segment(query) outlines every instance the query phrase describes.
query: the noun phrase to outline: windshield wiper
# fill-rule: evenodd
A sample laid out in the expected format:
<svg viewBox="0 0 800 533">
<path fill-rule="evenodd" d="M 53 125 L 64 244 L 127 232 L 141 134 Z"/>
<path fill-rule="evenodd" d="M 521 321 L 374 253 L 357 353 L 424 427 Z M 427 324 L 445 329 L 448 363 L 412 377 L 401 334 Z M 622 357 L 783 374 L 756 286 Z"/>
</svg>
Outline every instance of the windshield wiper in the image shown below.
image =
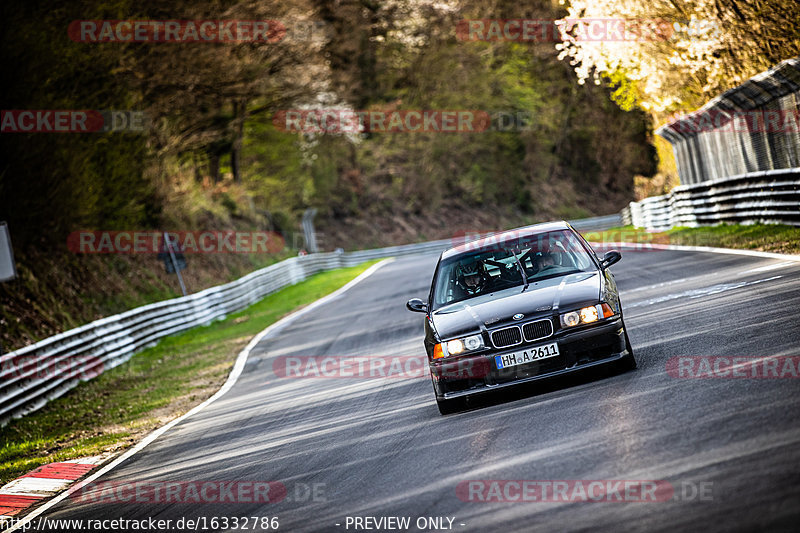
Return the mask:
<svg viewBox="0 0 800 533">
<path fill-rule="evenodd" d="M 527 276 L 525 270 L 516 253 L 512 253 L 519 268 L 523 279 L 524 286 L 522 291 L 520 292 L 523 292 L 528 288 L 529 284 L 527 278 Z"/>
</svg>

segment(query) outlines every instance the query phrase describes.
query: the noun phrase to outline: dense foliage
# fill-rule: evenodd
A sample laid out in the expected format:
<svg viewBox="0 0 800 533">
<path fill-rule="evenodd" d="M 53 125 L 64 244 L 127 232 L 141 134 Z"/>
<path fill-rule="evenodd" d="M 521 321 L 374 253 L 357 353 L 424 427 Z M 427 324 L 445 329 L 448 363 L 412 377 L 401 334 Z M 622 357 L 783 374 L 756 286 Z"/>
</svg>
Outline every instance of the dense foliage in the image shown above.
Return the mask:
<svg viewBox="0 0 800 533">
<path fill-rule="evenodd" d="M 4 109 L 132 109 L 146 112 L 150 123 L 145 133 L 4 133 L 0 138 L 0 209 L 18 243 L 60 248 L 69 232 L 85 228 L 153 228 L 165 225 L 220 225 L 220 215 L 249 215 L 258 223 L 292 230 L 302 209 L 316 206 L 328 222 L 389 216 L 401 217 L 452 205 L 461 210 L 497 208 L 535 217 L 570 216 L 613 211 L 631 198 L 633 175 L 653 175 L 655 162 L 646 114 L 620 111 L 608 98 L 609 88 L 578 85 L 572 69 L 558 59 L 554 43 L 463 42 L 455 37 L 458 20 L 490 16 L 555 18 L 566 13 L 546 0 L 525 8 L 503 1 L 491 8 L 482 3 L 456 2 L 337 0 L 268 1 L 210 0 L 165 4 L 152 0 L 71 1 L 58 3 L 34 0 L 26 2 L 5 2 L 0 9 L 7 28 L 3 35 Z M 277 131 L 271 121 L 276 111 L 301 106 L 344 106 L 354 109 L 482 109 L 496 116 L 525 116 L 524 128 L 478 133 L 388 133 L 312 136 Z M 285 39 L 266 43 L 92 43 L 71 41 L 67 32 L 71 22 L 85 19 L 104 20 L 278 19 L 288 28 Z"/>
</svg>

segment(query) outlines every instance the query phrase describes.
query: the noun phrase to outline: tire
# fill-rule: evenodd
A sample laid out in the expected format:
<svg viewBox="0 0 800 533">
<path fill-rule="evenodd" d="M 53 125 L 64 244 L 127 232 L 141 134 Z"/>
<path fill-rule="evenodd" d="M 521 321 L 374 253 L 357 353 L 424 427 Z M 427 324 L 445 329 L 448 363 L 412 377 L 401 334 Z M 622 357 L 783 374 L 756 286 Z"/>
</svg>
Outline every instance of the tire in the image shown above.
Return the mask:
<svg viewBox="0 0 800 533">
<path fill-rule="evenodd" d="M 620 370 L 624 371 L 628 371 L 633 370 L 637 368 L 637 364 L 636 360 L 634 356 L 633 350 L 628 337 L 627 330 L 625 330 L 624 336 L 628 353 L 625 357 L 620 360 L 619 366 Z"/>
<path fill-rule="evenodd" d="M 441 415 L 446 415 L 455 413 L 460 411 L 463 407 L 463 403 L 460 398 L 453 398 L 455 399 L 443 400 L 436 399 L 437 406 Z"/>
</svg>

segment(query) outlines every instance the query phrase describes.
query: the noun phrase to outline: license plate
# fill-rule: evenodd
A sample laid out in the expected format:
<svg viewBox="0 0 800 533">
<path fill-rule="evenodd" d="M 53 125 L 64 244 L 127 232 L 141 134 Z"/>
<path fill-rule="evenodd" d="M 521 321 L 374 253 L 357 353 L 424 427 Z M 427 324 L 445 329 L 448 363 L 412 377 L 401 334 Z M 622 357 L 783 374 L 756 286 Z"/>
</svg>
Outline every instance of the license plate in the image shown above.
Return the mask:
<svg viewBox="0 0 800 533">
<path fill-rule="evenodd" d="M 558 356 L 559 352 L 557 342 L 531 347 L 524 350 L 502 355 L 495 356 L 496 368 L 500 369 L 524 364 L 547 358 Z"/>
</svg>

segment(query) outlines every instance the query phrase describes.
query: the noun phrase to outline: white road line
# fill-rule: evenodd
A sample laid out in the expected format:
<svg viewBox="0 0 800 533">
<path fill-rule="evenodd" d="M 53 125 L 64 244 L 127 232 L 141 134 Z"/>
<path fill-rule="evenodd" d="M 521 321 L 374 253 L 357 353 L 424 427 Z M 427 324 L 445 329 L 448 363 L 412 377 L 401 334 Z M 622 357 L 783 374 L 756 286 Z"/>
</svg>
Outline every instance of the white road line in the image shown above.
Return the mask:
<svg viewBox="0 0 800 533">
<path fill-rule="evenodd" d="M 76 459 L 72 459 L 60 462 L 66 463 L 83 464 L 92 465 L 96 465 L 101 463 L 108 458 L 102 455 L 97 456 L 92 456 Z"/>
<path fill-rule="evenodd" d="M 636 287 L 632 289 L 621 291 L 623 295 L 625 295 L 636 292 L 641 291 L 658 289 L 672 285 L 683 283 L 704 278 L 709 276 L 713 277 L 718 275 L 718 271 L 706 274 L 685 278 L 681 278 L 645 286 Z"/>
<path fill-rule="evenodd" d="M 795 263 L 790 261 L 775 263 L 763 266 L 740 272 L 740 274 L 745 274 L 759 272 L 763 272 L 795 265 Z"/>
<path fill-rule="evenodd" d="M 271 325 L 256 335 L 251 341 L 239 354 L 232 370 L 227 380 L 215 394 L 180 417 L 171 421 L 164 426 L 154 431 L 133 447 L 115 460 L 87 478 L 76 484 L 24 517 L 11 528 L 6 531 L 10 532 L 22 529 L 27 530 L 30 526 L 25 526 L 39 515 L 45 512 L 65 499 L 72 493 L 112 470 L 143 449 L 159 437 L 184 420 L 216 401 L 232 388 L 243 371 L 247 358 L 254 347 L 267 336 L 276 332 L 301 316 L 339 296 L 352 287 L 367 278 L 383 266 L 391 262 L 394 258 L 388 258 L 377 263 L 336 291 L 289 315 Z"/>
<path fill-rule="evenodd" d="M 800 262 L 800 255 L 795 255 L 749 250 L 695 246 L 673 245 L 645 243 L 605 242 L 607 243 L 591 242 L 589 244 L 593 247 L 609 247 L 632 248 L 643 250 L 664 250 L 685 251 L 739 255 L 776 259 L 785 261 Z"/>
<path fill-rule="evenodd" d="M 782 276 L 775 276 L 758 280 L 719 284 L 660 296 L 641 301 L 636 302 L 625 305 L 626 309 L 661 303 L 681 298 L 694 299 L 712 295 L 744 287 L 782 278 Z"/>
</svg>

